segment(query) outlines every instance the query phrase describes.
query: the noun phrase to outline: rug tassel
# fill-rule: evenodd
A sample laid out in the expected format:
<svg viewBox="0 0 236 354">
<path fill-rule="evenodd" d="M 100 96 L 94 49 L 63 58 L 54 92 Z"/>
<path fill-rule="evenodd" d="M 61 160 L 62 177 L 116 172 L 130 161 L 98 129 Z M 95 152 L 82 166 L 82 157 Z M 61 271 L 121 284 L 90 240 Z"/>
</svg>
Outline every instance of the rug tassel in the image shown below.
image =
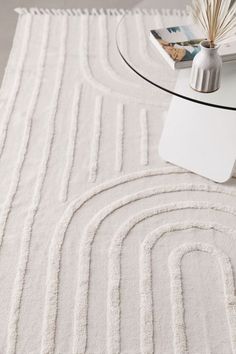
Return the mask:
<svg viewBox="0 0 236 354">
<path fill-rule="evenodd" d="M 15 12 L 19 14 L 19 15 L 23 15 L 28 13 L 27 9 L 25 8 L 15 8 Z"/>
</svg>

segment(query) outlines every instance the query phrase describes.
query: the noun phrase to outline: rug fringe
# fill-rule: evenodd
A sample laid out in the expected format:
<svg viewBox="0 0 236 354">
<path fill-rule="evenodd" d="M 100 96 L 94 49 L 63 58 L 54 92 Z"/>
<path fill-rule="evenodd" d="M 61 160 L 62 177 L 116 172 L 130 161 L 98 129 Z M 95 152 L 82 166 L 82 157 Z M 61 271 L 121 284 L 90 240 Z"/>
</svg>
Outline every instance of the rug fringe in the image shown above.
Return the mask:
<svg viewBox="0 0 236 354">
<path fill-rule="evenodd" d="M 188 11 L 186 10 L 168 9 L 164 9 L 160 10 L 151 8 L 149 9 L 142 8 L 126 9 L 119 9 L 113 8 L 109 9 L 102 9 L 104 8 L 98 9 L 94 8 L 90 9 L 84 8 L 86 9 L 70 9 L 38 8 L 15 8 L 15 12 L 16 12 L 20 15 L 30 14 L 33 15 L 54 15 L 58 16 L 63 15 L 75 16 L 88 15 L 105 15 L 118 16 L 127 14 L 132 15 L 138 14 L 147 15 L 153 15 L 158 14 L 169 15 L 184 16 L 188 15 Z"/>
</svg>

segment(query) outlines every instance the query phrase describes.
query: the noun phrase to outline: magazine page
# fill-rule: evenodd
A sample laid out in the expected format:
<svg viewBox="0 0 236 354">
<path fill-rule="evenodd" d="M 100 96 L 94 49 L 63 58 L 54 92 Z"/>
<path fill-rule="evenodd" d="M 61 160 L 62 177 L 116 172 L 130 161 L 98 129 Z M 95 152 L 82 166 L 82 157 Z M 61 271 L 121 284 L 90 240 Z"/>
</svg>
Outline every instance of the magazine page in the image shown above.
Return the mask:
<svg viewBox="0 0 236 354">
<path fill-rule="evenodd" d="M 199 46 L 200 42 L 204 39 L 202 34 L 198 27 L 194 25 L 190 26 L 179 26 L 150 31 L 161 46 L 170 57 L 170 58 L 176 62 L 192 61 L 194 57 L 200 50 Z"/>
</svg>

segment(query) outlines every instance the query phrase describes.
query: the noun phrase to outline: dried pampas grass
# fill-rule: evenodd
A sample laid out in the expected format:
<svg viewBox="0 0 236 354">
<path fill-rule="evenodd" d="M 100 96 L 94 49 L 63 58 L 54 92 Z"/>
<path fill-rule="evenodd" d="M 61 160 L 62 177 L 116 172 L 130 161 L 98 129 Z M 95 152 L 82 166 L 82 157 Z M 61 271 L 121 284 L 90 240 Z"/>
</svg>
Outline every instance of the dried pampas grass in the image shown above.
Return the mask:
<svg viewBox="0 0 236 354">
<path fill-rule="evenodd" d="M 193 0 L 192 4 L 190 7 L 190 11 L 193 17 L 194 21 L 198 23 L 202 29 L 206 37 L 210 44 L 210 47 L 216 47 L 214 45 L 228 42 L 233 38 L 231 37 L 236 37 L 236 1 L 228 0 Z"/>
</svg>

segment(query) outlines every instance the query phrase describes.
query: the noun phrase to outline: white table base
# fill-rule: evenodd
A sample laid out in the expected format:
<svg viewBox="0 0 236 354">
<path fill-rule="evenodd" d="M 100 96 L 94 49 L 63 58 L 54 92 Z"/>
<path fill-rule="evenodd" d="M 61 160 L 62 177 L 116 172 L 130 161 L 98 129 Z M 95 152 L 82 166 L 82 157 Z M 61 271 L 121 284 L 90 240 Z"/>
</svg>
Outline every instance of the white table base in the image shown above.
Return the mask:
<svg viewBox="0 0 236 354">
<path fill-rule="evenodd" d="M 177 97 L 173 97 L 166 119 L 159 147 L 159 153 L 162 158 L 167 161 L 215 181 L 223 183 L 231 178 L 234 170 L 236 157 L 236 111 L 225 110 L 196 103 Z"/>
</svg>

